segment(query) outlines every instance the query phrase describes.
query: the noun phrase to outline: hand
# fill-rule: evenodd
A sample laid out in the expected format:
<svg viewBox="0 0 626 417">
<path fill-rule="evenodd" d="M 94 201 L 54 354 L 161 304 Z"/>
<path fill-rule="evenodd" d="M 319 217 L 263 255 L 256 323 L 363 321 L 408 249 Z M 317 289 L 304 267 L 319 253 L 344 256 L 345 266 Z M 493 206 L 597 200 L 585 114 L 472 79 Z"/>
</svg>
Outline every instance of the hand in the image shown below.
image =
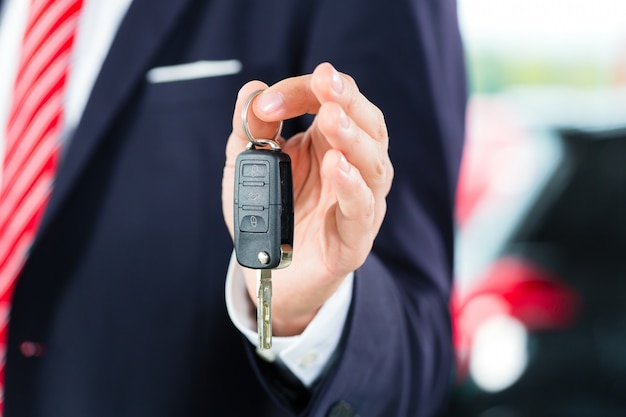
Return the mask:
<svg viewBox="0 0 626 417">
<path fill-rule="evenodd" d="M 393 169 L 388 153 L 388 136 L 382 112 L 361 94 L 352 78 L 338 72 L 329 63 L 322 63 L 311 74 L 282 80 L 269 88 L 260 81 L 252 81 L 243 86 L 239 92 L 233 119 L 233 131 L 228 139 L 222 189 L 223 216 L 233 237 L 233 190 L 235 158 L 249 143 L 242 126 L 241 115 L 245 100 L 256 90 L 266 89 L 250 106 L 247 125 L 255 138 L 268 138 L 274 135 L 277 121 L 291 118 L 307 113 L 316 115 L 311 127 L 286 141 L 280 138 L 282 148 L 292 159 L 294 190 L 294 216 L 295 227 L 293 261 L 289 267 L 272 271 L 273 294 L 272 301 L 273 329 L 275 336 L 299 335 L 313 318 L 320 307 L 333 293 L 346 275 L 362 265 L 370 251 L 386 212 L 386 198 L 392 183 Z M 243 268 L 250 297 L 256 304 L 256 276 L 253 270 Z"/>
</svg>

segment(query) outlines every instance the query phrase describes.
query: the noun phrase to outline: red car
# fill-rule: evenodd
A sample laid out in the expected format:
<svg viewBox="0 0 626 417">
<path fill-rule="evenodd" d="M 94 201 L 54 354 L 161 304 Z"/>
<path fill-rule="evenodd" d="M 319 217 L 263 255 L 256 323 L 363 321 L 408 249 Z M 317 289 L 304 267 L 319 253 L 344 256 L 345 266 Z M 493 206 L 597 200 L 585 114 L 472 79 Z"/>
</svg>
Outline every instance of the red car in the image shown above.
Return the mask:
<svg viewBox="0 0 626 417">
<path fill-rule="evenodd" d="M 481 131 L 480 144 L 469 138 L 458 194 L 458 249 L 456 290 L 451 303 L 457 363 L 449 407 L 444 417 L 568 417 L 625 416 L 626 409 L 626 128 L 602 129 L 529 129 L 500 103 L 482 102 L 480 111 L 490 110 L 489 131 Z"/>
</svg>

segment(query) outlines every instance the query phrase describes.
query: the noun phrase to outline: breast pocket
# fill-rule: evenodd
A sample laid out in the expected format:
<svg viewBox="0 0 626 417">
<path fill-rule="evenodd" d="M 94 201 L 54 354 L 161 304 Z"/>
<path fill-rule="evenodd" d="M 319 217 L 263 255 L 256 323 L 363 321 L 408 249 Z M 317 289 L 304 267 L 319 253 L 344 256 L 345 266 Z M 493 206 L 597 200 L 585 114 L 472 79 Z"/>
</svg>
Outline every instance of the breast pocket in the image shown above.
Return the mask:
<svg viewBox="0 0 626 417">
<path fill-rule="evenodd" d="M 234 103 L 238 89 L 245 82 L 242 77 L 242 63 L 236 59 L 212 61 L 208 60 L 153 68 L 146 73 L 146 102 L 150 105 L 183 107 L 194 104 L 212 102 L 216 100 L 227 100 L 227 103 Z"/>
</svg>

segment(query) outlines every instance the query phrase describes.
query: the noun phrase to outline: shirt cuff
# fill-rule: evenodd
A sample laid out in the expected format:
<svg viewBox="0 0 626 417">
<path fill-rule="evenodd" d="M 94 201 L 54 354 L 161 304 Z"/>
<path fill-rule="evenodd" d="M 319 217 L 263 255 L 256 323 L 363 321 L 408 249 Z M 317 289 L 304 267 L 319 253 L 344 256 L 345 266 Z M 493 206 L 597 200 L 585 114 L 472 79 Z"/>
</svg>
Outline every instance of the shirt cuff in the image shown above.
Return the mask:
<svg viewBox="0 0 626 417">
<path fill-rule="evenodd" d="M 354 274 L 350 272 L 336 291 L 322 306 L 314 318 L 300 335 L 285 337 L 273 337 L 271 349 L 262 351 L 257 348 L 257 353 L 267 361 L 280 363 L 287 367 L 305 386 L 310 387 L 322 373 L 338 346 L 347 317 L 352 297 Z M 256 308 L 249 298 L 242 272 L 233 253 L 231 258 L 226 280 L 225 292 L 226 304 L 229 315 L 236 328 L 254 345 L 258 345 L 258 335 L 256 325 Z"/>
</svg>

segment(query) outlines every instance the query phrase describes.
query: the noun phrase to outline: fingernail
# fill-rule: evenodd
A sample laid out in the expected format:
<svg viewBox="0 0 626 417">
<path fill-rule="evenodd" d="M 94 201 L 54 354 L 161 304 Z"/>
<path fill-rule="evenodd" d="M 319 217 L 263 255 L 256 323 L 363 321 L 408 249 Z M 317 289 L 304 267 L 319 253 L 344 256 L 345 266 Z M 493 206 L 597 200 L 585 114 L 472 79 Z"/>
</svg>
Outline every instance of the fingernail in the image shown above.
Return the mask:
<svg viewBox="0 0 626 417">
<path fill-rule="evenodd" d="M 339 166 L 339 168 L 342 172 L 347 173 L 350 171 L 350 165 L 343 154 L 341 154 L 341 155 L 338 166 Z"/>
<path fill-rule="evenodd" d="M 266 114 L 270 114 L 275 112 L 283 106 L 284 100 L 283 96 L 279 93 L 275 92 L 269 92 L 271 93 L 262 94 L 258 97 L 256 105 L 259 110 Z"/>
<path fill-rule="evenodd" d="M 333 73 L 332 80 L 332 88 L 334 92 L 338 95 L 342 93 L 343 89 L 343 82 L 341 77 L 339 73 L 335 70 Z"/>
</svg>

